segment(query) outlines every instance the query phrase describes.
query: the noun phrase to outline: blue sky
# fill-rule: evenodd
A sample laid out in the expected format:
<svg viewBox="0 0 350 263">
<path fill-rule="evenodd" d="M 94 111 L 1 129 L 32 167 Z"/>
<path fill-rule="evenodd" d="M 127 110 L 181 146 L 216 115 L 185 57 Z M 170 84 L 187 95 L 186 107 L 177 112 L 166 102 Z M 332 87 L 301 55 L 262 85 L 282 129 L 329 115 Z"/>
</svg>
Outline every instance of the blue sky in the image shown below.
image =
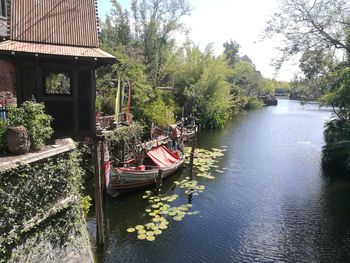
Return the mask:
<svg viewBox="0 0 350 263">
<path fill-rule="evenodd" d="M 276 39 L 264 41 L 260 41 L 260 36 L 268 19 L 278 9 L 278 0 L 201 0 L 189 0 L 190 4 L 193 8 L 190 16 L 184 18 L 183 20 L 190 30 L 190 38 L 203 50 L 208 43 L 213 43 L 216 54 L 220 54 L 223 50 L 222 44 L 231 39 L 237 41 L 241 47 L 241 55 L 248 55 L 256 66 L 262 73 L 265 77 L 273 77 L 274 69 L 270 64 L 272 59 L 278 55 L 275 48 L 280 43 L 281 39 Z M 281 80 L 288 80 L 292 79 L 294 73 L 297 72 L 297 59 L 286 64 L 281 70 L 277 78 Z M 98 0 L 99 16 L 103 19 L 112 6 L 110 0 Z M 123 9 L 129 9 L 131 0 L 120 0 L 119 2 Z M 177 39 L 179 43 L 184 38 L 179 35 Z"/>
<path fill-rule="evenodd" d="M 96 1 L 98 2 L 98 7 L 99 15 L 101 18 L 105 16 L 105 15 L 111 7 L 110 1 L 108 0 L 100 0 Z"/>
</svg>

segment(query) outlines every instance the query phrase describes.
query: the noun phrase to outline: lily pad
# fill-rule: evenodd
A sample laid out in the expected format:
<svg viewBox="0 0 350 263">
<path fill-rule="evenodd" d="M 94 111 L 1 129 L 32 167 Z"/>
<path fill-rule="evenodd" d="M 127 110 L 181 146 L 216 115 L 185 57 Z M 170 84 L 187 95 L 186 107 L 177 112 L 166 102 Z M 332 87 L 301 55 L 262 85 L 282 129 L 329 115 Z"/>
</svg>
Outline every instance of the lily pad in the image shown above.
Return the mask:
<svg viewBox="0 0 350 263">
<path fill-rule="evenodd" d="M 138 225 L 134 228 L 137 230 L 145 229 L 144 228 L 144 226 L 142 225 Z"/>
<path fill-rule="evenodd" d="M 128 228 L 127 231 L 129 233 L 135 232 L 136 231 L 135 228 Z"/>
<path fill-rule="evenodd" d="M 159 235 L 163 232 L 159 229 L 158 229 L 154 231 L 155 235 Z"/>
<path fill-rule="evenodd" d="M 155 237 L 153 236 L 148 236 L 145 238 L 149 241 L 154 241 L 155 239 Z"/>
<path fill-rule="evenodd" d="M 143 240 L 147 238 L 147 236 L 143 234 L 142 235 L 138 235 L 137 237 L 139 240 Z"/>
</svg>

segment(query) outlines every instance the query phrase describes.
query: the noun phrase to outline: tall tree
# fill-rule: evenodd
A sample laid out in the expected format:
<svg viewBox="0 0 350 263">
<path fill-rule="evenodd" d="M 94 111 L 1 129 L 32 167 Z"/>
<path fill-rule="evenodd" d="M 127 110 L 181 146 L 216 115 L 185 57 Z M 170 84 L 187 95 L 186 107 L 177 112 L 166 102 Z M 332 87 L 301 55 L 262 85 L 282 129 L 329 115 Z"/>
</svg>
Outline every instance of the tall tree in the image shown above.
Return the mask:
<svg viewBox="0 0 350 263">
<path fill-rule="evenodd" d="M 280 35 L 283 39 L 283 44 L 279 49 L 281 53 L 281 57 L 276 62 L 276 67 L 279 68 L 285 60 L 298 53 L 307 50 L 325 50 L 334 52 L 337 50 L 349 51 L 349 47 L 346 44 L 346 28 L 350 26 L 350 10 L 349 1 L 345 0 L 281 0 L 280 12 L 274 14 L 268 22 L 265 31 L 265 37 L 271 37 L 274 35 Z"/>
<path fill-rule="evenodd" d="M 181 20 L 183 17 L 190 14 L 190 8 L 187 0 L 150 0 L 148 1 L 144 0 L 140 4 L 138 8 L 139 17 L 141 17 L 141 34 L 143 38 L 144 54 L 148 67 L 149 79 L 154 86 L 162 85 L 166 75 L 165 70 L 166 72 L 167 59 L 172 50 L 175 41 L 172 38 L 174 33 L 183 30 L 184 26 Z"/>
<path fill-rule="evenodd" d="M 230 42 L 225 42 L 223 45 L 224 49 L 224 53 L 229 65 L 232 66 L 239 60 L 239 50 L 240 46 L 236 41 L 230 40 Z"/>
</svg>

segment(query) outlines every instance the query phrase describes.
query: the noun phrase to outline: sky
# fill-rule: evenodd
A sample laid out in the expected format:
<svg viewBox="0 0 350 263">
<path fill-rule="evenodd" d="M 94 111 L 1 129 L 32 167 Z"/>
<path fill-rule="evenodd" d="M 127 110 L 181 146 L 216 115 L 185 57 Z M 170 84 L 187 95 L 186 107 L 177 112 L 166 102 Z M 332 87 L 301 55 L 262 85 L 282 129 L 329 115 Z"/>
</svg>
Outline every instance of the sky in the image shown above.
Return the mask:
<svg viewBox="0 0 350 263">
<path fill-rule="evenodd" d="M 190 16 L 184 18 L 183 21 L 190 30 L 190 39 L 203 50 L 209 43 L 213 43 L 215 52 L 218 56 L 223 50 L 223 43 L 232 39 L 240 44 L 240 55 L 248 55 L 264 77 L 273 78 L 275 70 L 271 65 L 271 60 L 279 55 L 275 48 L 280 42 L 276 39 L 262 41 L 260 37 L 265 27 L 267 19 L 274 13 L 278 11 L 278 0 L 188 0 L 193 9 Z M 283 65 L 276 79 L 290 81 L 298 70 L 297 58 Z M 102 19 L 108 13 L 111 8 L 110 0 L 98 0 L 99 15 Z M 120 0 L 123 9 L 129 9 L 131 0 Z M 181 37 L 178 37 L 178 41 L 181 42 Z"/>
</svg>

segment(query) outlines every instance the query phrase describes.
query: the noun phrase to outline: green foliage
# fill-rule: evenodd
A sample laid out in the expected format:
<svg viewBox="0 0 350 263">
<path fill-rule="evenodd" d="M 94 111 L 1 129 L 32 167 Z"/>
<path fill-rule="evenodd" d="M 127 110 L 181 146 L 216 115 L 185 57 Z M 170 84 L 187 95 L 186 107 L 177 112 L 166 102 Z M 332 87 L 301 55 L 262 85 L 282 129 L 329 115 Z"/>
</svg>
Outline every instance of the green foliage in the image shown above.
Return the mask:
<svg viewBox="0 0 350 263">
<path fill-rule="evenodd" d="M 342 118 L 346 119 L 350 119 L 350 111 L 349 113 L 350 107 L 350 66 L 344 65 L 340 70 L 339 68 L 335 71 L 330 73 L 327 77 L 332 80 L 328 82 L 330 88 L 329 92 L 321 99 L 322 103 L 340 108 L 338 112 L 342 112 Z"/>
<path fill-rule="evenodd" d="M 232 66 L 239 60 L 239 49 L 240 45 L 235 41 L 230 40 L 230 42 L 226 42 L 223 44 L 224 48 L 224 55 L 225 55 L 229 65 Z"/>
<path fill-rule="evenodd" d="M 4 153 L 6 149 L 6 131 L 8 126 L 6 121 L 1 119 L 0 120 L 0 153 Z"/>
<path fill-rule="evenodd" d="M 224 55 L 218 56 L 213 55 L 212 45 L 208 45 L 203 52 L 188 39 L 181 48 L 177 47 L 173 36 L 174 32 L 182 32 L 185 28 L 180 20 L 191 12 L 186 0 L 178 0 L 142 1 L 141 3 L 136 0 L 131 1 L 131 17 L 127 11 L 123 11 L 118 1 L 113 0 L 112 16 L 107 16 L 106 21 L 102 26 L 102 48 L 118 57 L 119 63 L 110 67 L 100 68 L 97 73 L 97 84 L 98 90 L 97 105 L 104 113 L 104 102 L 115 96 L 115 85 L 117 78 L 121 78 L 123 87 L 127 87 L 129 80 L 132 88 L 132 111 L 134 119 L 148 126 L 153 122 L 162 127 L 166 127 L 169 121 L 167 111 L 171 111 L 170 124 L 175 121 L 174 115 L 180 116 L 182 106 L 186 117 L 193 112 L 202 126 L 209 128 L 217 128 L 222 127 L 227 119 L 238 112 L 247 108 L 255 108 L 260 105 L 254 97 L 262 94 L 274 92 L 275 81 L 264 79 L 248 56 L 239 57 L 239 44 L 233 40 L 224 43 Z M 168 86 L 175 88 L 173 92 L 168 91 L 164 94 L 159 95 L 158 88 Z M 124 109 L 127 102 L 124 94 Z"/>
<path fill-rule="evenodd" d="M 291 86 L 289 82 L 282 81 L 278 81 L 276 84 L 275 91 L 276 94 L 287 95 L 289 95 L 291 91 Z"/>
<path fill-rule="evenodd" d="M 97 103 L 101 105 L 101 109 L 103 113 L 108 114 L 114 113 L 116 90 L 115 85 L 118 78 L 120 76 L 123 88 L 127 88 L 129 80 L 131 87 L 131 109 L 135 120 L 144 120 L 144 110 L 146 106 L 153 97 L 154 92 L 147 81 L 145 73 L 146 68 L 140 57 L 137 49 L 124 47 L 120 45 L 112 47 L 110 47 L 104 43 L 104 49 L 117 57 L 120 63 L 112 66 L 101 68 L 97 70 L 97 91 L 99 95 L 97 97 Z M 126 108 L 127 98 L 127 93 L 125 91 L 123 101 L 123 108 Z"/>
<path fill-rule="evenodd" d="M 263 93 L 260 88 L 261 83 L 260 82 L 262 79 L 260 72 L 256 71 L 255 66 L 245 61 L 238 61 L 233 67 L 233 71 L 231 77 L 233 84 L 234 84 L 240 87 L 244 94 L 244 95 L 249 96 L 256 96 L 261 94 L 259 93 Z"/>
<path fill-rule="evenodd" d="M 115 97 L 113 94 L 109 94 L 104 96 L 98 95 L 96 98 L 96 111 L 97 109 L 104 115 L 113 115 L 115 112 Z"/>
<path fill-rule="evenodd" d="M 167 105 L 164 101 L 160 96 L 157 96 L 157 98 L 146 106 L 145 111 L 146 124 L 149 126 L 153 123 L 158 126 L 164 128 L 168 127 L 168 125 L 175 123 L 174 112 L 174 107 L 171 105 Z"/>
<path fill-rule="evenodd" d="M 50 138 L 53 132 L 53 130 L 50 125 L 51 125 L 52 117 L 46 114 L 44 110 L 45 108 L 43 104 L 34 103 L 29 101 L 25 101 L 20 107 L 16 107 L 16 105 L 8 104 L 6 110 L 7 108 L 8 124 L 10 126 L 16 126 L 23 125 L 28 131 L 31 144 L 31 150 L 35 151 L 41 149 L 45 144 L 46 140 Z"/>
<path fill-rule="evenodd" d="M 262 107 L 263 106 L 263 102 L 262 101 L 255 97 L 247 97 L 247 100 L 245 105 L 244 106 L 245 109 L 250 110 L 258 109 Z"/>
<path fill-rule="evenodd" d="M 326 123 L 324 134 L 326 144 L 323 149 L 322 154 L 322 161 L 324 165 L 332 167 L 332 166 L 350 171 L 350 121 L 338 118 L 334 118 Z"/>
<path fill-rule="evenodd" d="M 176 92 L 183 95 L 176 95 L 176 101 L 180 106 L 184 106 L 186 116 L 193 112 L 197 116 L 200 124 L 205 127 L 210 128 L 215 128 L 222 127 L 225 122 L 230 116 L 231 97 L 230 94 L 230 84 L 227 80 L 231 73 L 231 69 L 223 58 L 213 56 L 212 52 L 209 47 L 203 54 L 197 47 L 185 46 L 185 55 L 181 61 L 177 61 L 178 65 L 178 70 L 174 76 Z"/>
<path fill-rule="evenodd" d="M 45 90 L 46 94 L 71 94 L 71 79 L 69 75 L 68 74 L 60 73 L 51 73 L 51 74 L 45 77 Z"/>
<path fill-rule="evenodd" d="M 64 240 L 68 241 L 73 229 L 79 231 L 83 225 L 80 201 L 80 192 L 82 188 L 82 177 L 83 173 L 80 167 L 80 153 L 74 150 L 73 152 L 61 154 L 55 158 L 48 159 L 44 162 L 31 165 L 21 165 L 11 170 L 5 171 L 0 173 L 0 233 L 2 233 L 0 240 L 0 261 L 8 259 L 11 255 L 12 249 L 22 244 L 23 241 L 27 239 L 30 234 L 23 230 L 24 224 L 35 216 L 43 215 L 59 201 L 70 196 L 74 196 L 75 201 L 64 214 L 68 215 L 68 218 L 62 215 L 58 218 L 45 223 L 37 233 L 43 231 L 55 241 L 60 242 Z M 55 227 L 50 228 L 51 222 Z M 55 222 L 61 222 L 57 225 Z"/>
<path fill-rule="evenodd" d="M 92 198 L 89 195 L 81 197 L 81 202 L 84 215 L 87 216 L 88 213 L 90 208 L 93 205 L 91 204 Z"/>
<path fill-rule="evenodd" d="M 135 152 L 137 148 L 137 145 L 140 145 L 142 141 L 143 131 L 143 127 L 139 124 L 134 122 L 131 126 L 124 126 L 119 128 L 115 130 L 113 135 L 109 141 L 109 147 L 112 159 L 117 162 L 122 162 L 129 159 L 134 158 Z M 123 153 L 125 158 L 123 161 Z"/>
</svg>

